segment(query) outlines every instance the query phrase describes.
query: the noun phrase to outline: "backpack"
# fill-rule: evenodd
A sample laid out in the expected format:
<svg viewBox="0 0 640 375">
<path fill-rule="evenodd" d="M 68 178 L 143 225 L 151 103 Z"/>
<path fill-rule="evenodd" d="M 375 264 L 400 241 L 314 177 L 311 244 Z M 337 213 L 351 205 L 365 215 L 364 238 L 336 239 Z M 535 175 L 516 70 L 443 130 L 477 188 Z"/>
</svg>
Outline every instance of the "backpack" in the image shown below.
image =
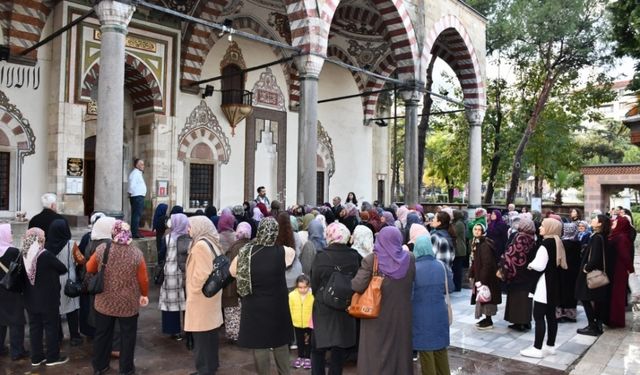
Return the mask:
<svg viewBox="0 0 640 375">
<path fill-rule="evenodd" d="M 351 281 L 354 275 L 350 273 L 348 274 L 342 273 L 341 267 L 334 265 L 334 269 L 325 285 L 320 287 L 318 294 L 323 303 L 327 306 L 337 310 L 344 311 L 349 307 L 353 293 L 351 286 Z M 332 258 L 329 253 L 325 252 L 330 259 Z"/>
<path fill-rule="evenodd" d="M 177 260 L 178 266 L 182 273 L 186 275 L 186 263 L 191 243 L 191 236 L 185 234 L 178 237 L 176 242 L 177 252 Z"/>
</svg>

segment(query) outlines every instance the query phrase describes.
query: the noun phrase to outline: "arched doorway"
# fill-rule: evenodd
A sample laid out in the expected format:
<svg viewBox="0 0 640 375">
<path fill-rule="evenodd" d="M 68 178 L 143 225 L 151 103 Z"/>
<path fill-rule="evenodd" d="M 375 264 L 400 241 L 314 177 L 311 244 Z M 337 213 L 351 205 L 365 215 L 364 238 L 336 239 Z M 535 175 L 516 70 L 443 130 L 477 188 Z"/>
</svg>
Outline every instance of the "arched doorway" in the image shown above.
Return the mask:
<svg viewBox="0 0 640 375">
<path fill-rule="evenodd" d="M 88 216 L 92 214 L 94 210 L 95 177 L 95 159 L 96 135 L 85 138 L 84 147 L 84 170 L 83 191 L 84 211 L 84 215 Z"/>
</svg>

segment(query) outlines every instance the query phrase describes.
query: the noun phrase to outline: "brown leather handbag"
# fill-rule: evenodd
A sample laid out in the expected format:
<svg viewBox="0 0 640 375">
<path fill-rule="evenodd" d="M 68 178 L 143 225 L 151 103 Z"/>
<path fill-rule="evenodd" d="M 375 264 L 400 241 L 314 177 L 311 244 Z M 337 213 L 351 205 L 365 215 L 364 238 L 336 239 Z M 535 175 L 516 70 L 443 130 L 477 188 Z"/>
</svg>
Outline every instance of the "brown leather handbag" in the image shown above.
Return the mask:
<svg viewBox="0 0 640 375">
<path fill-rule="evenodd" d="M 373 319 L 379 317 L 381 306 L 382 292 L 381 290 L 384 277 L 378 274 L 378 260 L 377 255 L 374 255 L 373 275 L 366 290 L 362 294 L 356 293 L 353 294 L 350 305 L 347 310 L 350 315 L 357 318 L 366 319 Z"/>
</svg>

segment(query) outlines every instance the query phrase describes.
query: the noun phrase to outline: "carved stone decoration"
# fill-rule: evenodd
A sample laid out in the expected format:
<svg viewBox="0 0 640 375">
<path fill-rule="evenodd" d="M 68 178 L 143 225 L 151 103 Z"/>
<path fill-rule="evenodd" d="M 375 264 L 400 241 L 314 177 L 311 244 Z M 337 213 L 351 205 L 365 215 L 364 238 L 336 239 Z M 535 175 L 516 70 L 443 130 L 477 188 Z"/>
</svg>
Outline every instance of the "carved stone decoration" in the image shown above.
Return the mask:
<svg viewBox="0 0 640 375">
<path fill-rule="evenodd" d="M 253 106 L 263 107 L 280 111 L 286 111 L 284 95 L 278 84 L 275 76 L 268 66 L 263 73 L 262 72 L 259 79 L 253 87 Z"/>
<path fill-rule="evenodd" d="M 289 20 L 287 15 L 282 13 L 274 12 L 270 12 L 268 20 L 268 25 L 274 27 L 278 34 L 285 39 L 287 43 L 291 43 L 291 33 Z"/>
<path fill-rule="evenodd" d="M 162 0 L 162 2 L 165 6 L 169 8 L 186 14 L 190 14 L 195 4 L 197 4 L 199 0 Z"/>
<path fill-rule="evenodd" d="M 231 41 L 220 64 L 220 71 L 222 72 L 223 68 L 230 64 L 234 64 L 238 66 L 243 70 L 247 68 L 246 63 L 245 63 L 241 49 L 235 41 Z M 247 77 L 245 73 L 245 82 Z"/>
<path fill-rule="evenodd" d="M 389 50 L 389 46 L 385 43 L 378 44 L 374 44 L 370 42 L 367 42 L 363 45 L 354 40 L 349 40 L 349 46 L 347 52 L 356 58 L 359 66 L 373 65 L 377 60 L 381 56 L 382 56 Z"/>
<path fill-rule="evenodd" d="M 9 99 L 3 91 L 0 91 L 0 127 L 7 127 L 10 131 L 7 135 L 13 135 L 15 139 L 17 147 L 17 153 L 21 164 L 23 162 L 25 157 L 35 153 L 35 144 L 36 138 L 32 130 L 29 122 L 15 105 L 10 103 Z"/>
<path fill-rule="evenodd" d="M 329 179 L 334 175 L 335 169 L 335 161 L 333 148 L 332 141 L 328 134 L 324 128 L 318 120 L 317 133 L 317 142 L 318 148 L 317 152 L 323 159 L 325 163 L 325 167 L 328 174 Z"/>
<path fill-rule="evenodd" d="M 229 162 L 231 150 L 228 138 L 219 124 L 217 118 L 204 100 L 201 100 L 199 105 L 193 110 L 187 119 L 185 125 L 178 138 L 178 160 L 185 160 L 191 147 L 203 141 L 213 144 L 215 156 L 217 156 L 217 161 L 226 164 Z"/>
</svg>

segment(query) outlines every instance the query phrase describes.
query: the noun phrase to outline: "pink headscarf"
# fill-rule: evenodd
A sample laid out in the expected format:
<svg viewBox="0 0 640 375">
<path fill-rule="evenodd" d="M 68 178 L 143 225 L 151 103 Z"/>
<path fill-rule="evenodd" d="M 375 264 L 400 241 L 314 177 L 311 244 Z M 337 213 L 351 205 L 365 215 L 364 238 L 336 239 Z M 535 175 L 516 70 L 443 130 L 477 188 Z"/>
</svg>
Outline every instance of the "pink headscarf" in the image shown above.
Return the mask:
<svg viewBox="0 0 640 375">
<path fill-rule="evenodd" d="M 4 256 L 4 253 L 5 255 L 7 249 L 12 246 L 12 236 L 11 227 L 9 223 L 2 223 L 4 224 L 0 224 L 0 257 Z"/>
<path fill-rule="evenodd" d="M 245 239 L 250 239 L 251 235 L 252 229 L 249 223 L 245 222 L 242 222 L 238 224 L 238 225 L 235 232 L 235 236 L 236 240 Z"/>
<path fill-rule="evenodd" d="M 225 213 L 220 216 L 218 223 L 217 228 L 219 232 L 232 231 L 234 230 L 235 218 L 234 216 L 230 214 Z"/>
<path fill-rule="evenodd" d="M 339 244 L 347 244 L 349 240 L 350 236 L 350 232 L 345 225 L 338 222 L 334 222 L 327 227 L 325 231 L 325 236 L 328 244 L 338 243 Z"/>
<path fill-rule="evenodd" d="M 116 221 L 112 230 L 112 238 L 113 242 L 122 245 L 129 245 L 132 241 L 132 235 L 129 224 L 121 220 L 116 220 Z"/>
</svg>

